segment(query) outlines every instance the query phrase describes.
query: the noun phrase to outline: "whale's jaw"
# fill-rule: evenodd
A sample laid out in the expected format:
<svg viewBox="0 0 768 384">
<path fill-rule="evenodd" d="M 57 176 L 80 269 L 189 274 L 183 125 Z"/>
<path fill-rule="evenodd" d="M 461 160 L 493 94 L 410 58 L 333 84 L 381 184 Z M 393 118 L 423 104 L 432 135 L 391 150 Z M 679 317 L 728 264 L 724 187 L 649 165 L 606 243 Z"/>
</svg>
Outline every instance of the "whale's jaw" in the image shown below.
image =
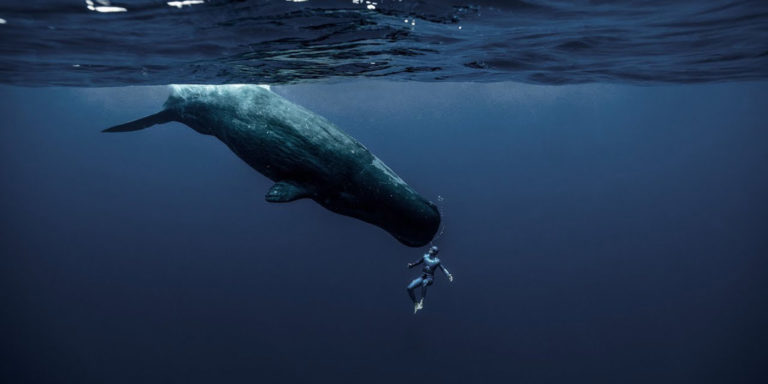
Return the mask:
<svg viewBox="0 0 768 384">
<path fill-rule="evenodd" d="M 429 244 L 433 239 L 440 227 L 441 221 L 441 215 L 436 205 L 413 192 L 405 196 L 396 197 L 396 195 L 374 196 L 362 194 L 358 195 L 347 193 L 312 197 L 315 201 L 330 211 L 364 221 L 383 229 L 404 245 L 411 247 L 419 247 Z"/>
<path fill-rule="evenodd" d="M 420 247 L 428 244 L 433 240 L 439 229 L 441 222 L 441 216 L 439 211 L 435 205 L 429 201 L 425 201 L 425 207 L 418 210 L 415 214 L 410 217 L 404 217 L 399 224 L 395 224 L 386 230 L 404 245 L 412 247 Z"/>
</svg>

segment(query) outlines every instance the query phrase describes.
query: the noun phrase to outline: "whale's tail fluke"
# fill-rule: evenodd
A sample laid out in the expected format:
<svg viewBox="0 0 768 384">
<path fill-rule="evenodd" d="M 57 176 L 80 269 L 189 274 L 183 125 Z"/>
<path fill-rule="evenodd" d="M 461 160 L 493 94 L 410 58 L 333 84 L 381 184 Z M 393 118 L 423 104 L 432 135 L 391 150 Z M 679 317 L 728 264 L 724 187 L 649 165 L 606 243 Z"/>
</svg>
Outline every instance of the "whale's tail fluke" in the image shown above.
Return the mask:
<svg viewBox="0 0 768 384">
<path fill-rule="evenodd" d="M 101 132 L 125 132 L 136 131 L 147 128 L 154 125 L 166 123 L 175 120 L 175 117 L 173 113 L 167 110 L 162 111 L 145 117 L 140 119 L 105 129 Z"/>
</svg>

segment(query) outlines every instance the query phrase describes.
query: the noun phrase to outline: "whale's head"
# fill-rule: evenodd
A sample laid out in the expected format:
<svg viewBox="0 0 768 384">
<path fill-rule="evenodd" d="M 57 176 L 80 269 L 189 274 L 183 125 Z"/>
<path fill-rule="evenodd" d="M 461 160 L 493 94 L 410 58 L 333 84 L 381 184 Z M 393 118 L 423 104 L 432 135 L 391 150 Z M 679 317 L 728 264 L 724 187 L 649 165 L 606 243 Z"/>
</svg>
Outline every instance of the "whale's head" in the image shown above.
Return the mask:
<svg viewBox="0 0 768 384">
<path fill-rule="evenodd" d="M 404 245 L 418 247 L 428 244 L 435 236 L 440 226 L 441 220 L 440 212 L 435 204 L 421 196 L 377 158 L 373 155 L 371 162 L 354 176 L 345 180 L 339 188 L 317 200 L 321 205 L 334 212 L 359 219 L 375 225 L 388 232 Z"/>
<path fill-rule="evenodd" d="M 385 204 L 386 209 L 385 214 L 377 217 L 376 225 L 380 226 L 405 245 L 413 247 L 418 247 L 423 246 L 432 241 L 440 227 L 441 219 L 440 213 L 436 205 L 413 192 L 415 196 L 407 198 L 397 199 L 392 199 Z"/>
</svg>

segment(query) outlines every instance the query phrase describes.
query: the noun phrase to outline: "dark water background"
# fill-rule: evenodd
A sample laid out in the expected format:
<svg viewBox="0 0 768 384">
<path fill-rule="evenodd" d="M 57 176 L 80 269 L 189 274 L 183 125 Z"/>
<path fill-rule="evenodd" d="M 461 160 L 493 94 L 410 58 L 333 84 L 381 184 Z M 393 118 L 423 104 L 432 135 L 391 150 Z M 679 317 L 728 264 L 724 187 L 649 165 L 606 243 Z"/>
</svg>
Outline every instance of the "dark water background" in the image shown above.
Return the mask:
<svg viewBox="0 0 768 384">
<path fill-rule="evenodd" d="M 221 143 L 176 123 L 124 135 L 98 133 L 102 128 L 156 111 L 167 93 L 165 86 L 106 89 L 0 87 L 3 122 L 0 132 L 0 272 L 3 341 L 0 374 L 6 383 L 268 382 L 273 383 L 507 383 L 679 383 L 758 383 L 766 376 L 768 241 L 767 83 L 640 87 L 617 85 L 540 86 L 509 83 L 479 84 L 355 82 L 344 84 L 276 87 L 277 92 L 327 117 L 361 141 L 426 197 L 445 196 L 446 233 L 438 240 L 444 261 L 457 278 L 452 285 L 439 275 L 424 310 L 414 317 L 404 288 L 415 272 L 405 268 L 421 251 L 403 247 L 381 229 L 328 212 L 309 200 L 273 206 L 262 199 L 271 183 L 239 160 Z"/>
<path fill-rule="evenodd" d="M 469 4 L 438 1 L 212 1 L 179 8 L 154 0 L 112 2 L 126 12 L 102 14 L 99 1 L 0 1 L 0 346 L 0 383 L 762 383 L 768 375 L 768 235 L 768 1 L 477 1 Z M 99 130 L 158 111 L 168 89 L 133 85 L 271 83 L 275 91 L 325 117 L 362 142 L 426 198 L 444 197 L 445 234 L 437 240 L 443 260 L 457 278 L 452 285 L 439 275 L 423 311 L 414 317 L 404 288 L 417 272 L 405 269 L 423 250 L 405 248 L 377 227 L 328 212 L 309 200 L 274 206 L 263 201 L 270 182 L 233 155 L 222 143 L 174 123 L 134 133 L 106 135 Z"/>
<path fill-rule="evenodd" d="M 49 85 L 106 86 L 182 83 L 292 83 L 360 77 L 394 80 L 513 81 L 547 84 L 595 82 L 630 83 L 685 83 L 768 78 L 768 3 L 764 0 L 738 1 L 666 0 L 570 1 L 548 0 L 481 0 L 472 2 L 435 0 L 378 0 L 370 4 L 348 0 L 312 0 L 299 3 L 280 0 L 212 0 L 180 8 L 169 6 L 165 0 L 112 1 L 126 12 L 100 13 L 100 3 L 72 0 L 1 1 L 0 14 L 0 83 L 43 86 Z"/>
</svg>

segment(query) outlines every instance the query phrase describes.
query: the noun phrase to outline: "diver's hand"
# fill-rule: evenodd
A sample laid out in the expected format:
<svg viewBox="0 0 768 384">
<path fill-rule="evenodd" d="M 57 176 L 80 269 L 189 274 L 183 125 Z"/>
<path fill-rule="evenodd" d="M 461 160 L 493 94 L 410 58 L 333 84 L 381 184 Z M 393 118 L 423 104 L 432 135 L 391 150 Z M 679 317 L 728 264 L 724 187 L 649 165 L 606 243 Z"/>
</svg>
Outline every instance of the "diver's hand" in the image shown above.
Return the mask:
<svg viewBox="0 0 768 384">
<path fill-rule="evenodd" d="M 452 275 L 448 275 L 449 282 L 453 282 L 454 279 Z"/>
<path fill-rule="evenodd" d="M 408 268 L 410 269 L 414 267 L 416 265 L 413 263 L 408 263 Z"/>
</svg>

